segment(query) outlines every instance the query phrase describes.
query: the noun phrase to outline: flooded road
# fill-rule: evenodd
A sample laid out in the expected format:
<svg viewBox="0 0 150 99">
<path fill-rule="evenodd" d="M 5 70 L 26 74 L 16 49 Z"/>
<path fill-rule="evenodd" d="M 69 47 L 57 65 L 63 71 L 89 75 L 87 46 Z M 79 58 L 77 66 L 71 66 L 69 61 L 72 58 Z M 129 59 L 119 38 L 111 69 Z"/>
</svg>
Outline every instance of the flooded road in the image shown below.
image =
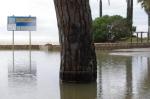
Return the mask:
<svg viewBox="0 0 150 99">
<path fill-rule="evenodd" d="M 117 50 L 109 53 L 105 53 L 101 54 L 101 52 L 98 52 L 97 57 L 98 55 L 98 81 L 97 88 L 98 98 L 96 99 L 150 99 L 150 57 L 149 59 L 150 53 L 145 51 L 148 49 L 142 49 L 138 51 L 134 49 L 131 50 Z"/>
<path fill-rule="evenodd" d="M 58 52 L 31 51 L 31 60 L 30 57 L 30 51 L 14 51 L 14 66 L 13 63 L 13 56 L 12 51 L 0 51 L 0 58 L 1 56 L 0 65 L 0 99 L 150 99 L 150 49 L 140 49 L 136 50 L 132 49 L 133 50 L 118 50 L 107 52 L 97 51 L 98 71 L 97 83 L 83 84 L 65 84 L 67 83 L 61 84 L 59 82 L 59 75 L 60 53 Z"/>
</svg>

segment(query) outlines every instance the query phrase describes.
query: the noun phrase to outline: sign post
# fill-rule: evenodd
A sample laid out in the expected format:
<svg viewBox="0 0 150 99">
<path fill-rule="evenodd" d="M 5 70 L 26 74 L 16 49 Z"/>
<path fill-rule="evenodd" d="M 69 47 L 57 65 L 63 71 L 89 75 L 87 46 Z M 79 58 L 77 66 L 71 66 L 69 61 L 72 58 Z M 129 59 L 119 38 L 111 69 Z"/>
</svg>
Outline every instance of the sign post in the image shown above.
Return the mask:
<svg viewBox="0 0 150 99">
<path fill-rule="evenodd" d="M 30 65 L 30 74 L 31 72 L 32 67 L 31 69 L 32 66 L 31 65 L 31 48 L 32 50 L 31 46 L 32 48 L 31 43 L 31 31 L 29 31 L 29 52 L 30 62 L 29 67 Z"/>
<path fill-rule="evenodd" d="M 13 56 L 13 72 L 15 72 L 14 68 L 15 70 L 14 65 L 14 29 L 12 32 L 12 44 Z"/>
<path fill-rule="evenodd" d="M 29 31 L 29 49 L 30 63 L 29 62 L 30 70 L 30 74 L 31 72 L 31 31 L 36 31 L 36 17 L 26 16 L 28 17 L 24 16 L 8 16 L 7 21 L 7 29 L 8 31 L 12 31 L 12 37 L 13 35 L 12 39 L 12 43 L 13 57 L 13 73 L 15 71 L 14 68 L 15 63 L 14 62 L 14 31 Z"/>
</svg>

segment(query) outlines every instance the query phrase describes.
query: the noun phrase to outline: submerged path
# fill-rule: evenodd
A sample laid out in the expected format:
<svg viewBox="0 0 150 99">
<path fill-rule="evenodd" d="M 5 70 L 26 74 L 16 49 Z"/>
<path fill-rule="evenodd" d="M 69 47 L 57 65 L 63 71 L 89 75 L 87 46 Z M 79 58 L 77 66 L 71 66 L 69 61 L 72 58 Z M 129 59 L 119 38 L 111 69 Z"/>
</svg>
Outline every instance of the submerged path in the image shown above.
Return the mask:
<svg viewBox="0 0 150 99">
<path fill-rule="evenodd" d="M 137 48 L 146 48 L 150 47 L 150 43 L 95 43 L 95 46 L 96 50 L 107 50 L 120 49 L 124 49 Z"/>
<path fill-rule="evenodd" d="M 95 49 L 98 50 L 108 50 L 119 49 L 123 49 L 138 48 L 148 48 L 150 47 L 150 43 L 95 43 Z M 45 45 L 31 45 L 32 50 L 42 50 L 40 49 L 45 50 L 60 50 L 60 45 L 57 45 L 47 44 Z M 16 50 L 27 50 L 29 49 L 29 45 L 14 45 Z M 0 45 L 0 50 L 11 50 L 13 45 Z"/>
</svg>

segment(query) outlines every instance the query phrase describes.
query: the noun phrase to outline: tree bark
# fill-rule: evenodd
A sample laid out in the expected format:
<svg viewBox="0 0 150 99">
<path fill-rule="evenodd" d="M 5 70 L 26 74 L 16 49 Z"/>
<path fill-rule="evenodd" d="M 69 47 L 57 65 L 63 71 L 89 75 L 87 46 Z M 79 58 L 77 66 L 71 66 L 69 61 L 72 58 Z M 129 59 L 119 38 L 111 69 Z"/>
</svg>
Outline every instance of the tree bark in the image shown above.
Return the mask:
<svg viewBox="0 0 150 99">
<path fill-rule="evenodd" d="M 65 82 L 84 82 L 95 81 L 97 77 L 97 65 L 96 58 L 95 49 L 94 45 L 92 41 L 92 34 L 91 27 L 92 23 L 91 12 L 89 4 L 89 0 L 54 0 L 58 25 L 60 42 L 61 48 L 61 54 L 60 79 Z"/>
</svg>

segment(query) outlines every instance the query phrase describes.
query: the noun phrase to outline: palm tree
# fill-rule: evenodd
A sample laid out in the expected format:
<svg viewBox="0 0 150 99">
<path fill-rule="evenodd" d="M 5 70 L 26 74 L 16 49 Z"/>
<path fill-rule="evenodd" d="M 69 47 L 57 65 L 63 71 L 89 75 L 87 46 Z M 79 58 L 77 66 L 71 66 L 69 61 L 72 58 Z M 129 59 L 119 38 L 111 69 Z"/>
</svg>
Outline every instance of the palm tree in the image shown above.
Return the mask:
<svg viewBox="0 0 150 99">
<path fill-rule="evenodd" d="M 103 13 L 103 7 L 102 0 L 99 0 L 99 17 L 102 17 Z M 110 0 L 108 0 L 108 4 L 110 5 Z"/>
<path fill-rule="evenodd" d="M 99 3 L 99 9 L 100 13 L 99 11 L 99 17 L 102 17 L 102 0 L 100 0 Z"/>
<path fill-rule="evenodd" d="M 138 2 L 140 2 L 142 6 L 145 10 L 148 16 L 148 38 L 149 40 L 150 32 L 150 0 L 138 0 Z"/>
<path fill-rule="evenodd" d="M 130 26 L 131 35 L 130 33 L 131 39 L 131 44 L 132 42 L 132 35 L 133 35 L 132 31 L 133 17 L 133 0 L 126 0 L 127 2 L 127 20 Z"/>
<path fill-rule="evenodd" d="M 127 0 L 127 20 L 131 23 L 131 27 L 132 27 L 133 19 L 133 0 Z"/>
</svg>

